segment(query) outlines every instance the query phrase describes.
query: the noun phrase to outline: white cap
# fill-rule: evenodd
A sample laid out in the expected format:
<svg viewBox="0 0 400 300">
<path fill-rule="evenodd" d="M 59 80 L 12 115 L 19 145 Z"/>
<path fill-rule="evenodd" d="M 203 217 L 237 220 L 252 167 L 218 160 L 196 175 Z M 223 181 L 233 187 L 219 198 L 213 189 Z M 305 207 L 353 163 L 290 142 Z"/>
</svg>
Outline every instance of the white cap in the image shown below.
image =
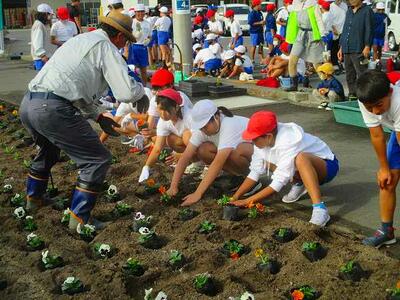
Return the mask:
<svg viewBox="0 0 400 300">
<path fill-rule="evenodd" d="M 47 4 L 45 3 L 43 3 L 37 6 L 37 12 L 44 13 L 54 14 L 53 13 L 53 11 L 51 7 Z"/>
<path fill-rule="evenodd" d="M 196 14 L 201 12 L 204 10 L 201 8 L 197 8 L 196 10 Z"/>
<path fill-rule="evenodd" d="M 371 5 L 371 3 L 372 5 L 371 0 L 363 0 L 365 1 L 361 2 L 367 5 Z"/>
<path fill-rule="evenodd" d="M 380 2 L 376 3 L 376 9 L 385 9 L 385 4 L 383 2 Z"/>
<path fill-rule="evenodd" d="M 122 0 L 107 0 L 108 4 L 108 5 L 121 4 L 122 4 Z"/>
<path fill-rule="evenodd" d="M 230 59 L 234 57 L 235 56 L 235 52 L 232 50 L 227 50 L 224 55 L 224 59 L 227 60 L 225 59 Z"/>
<path fill-rule="evenodd" d="M 144 4 L 137 4 L 135 7 L 135 11 L 145 11 L 145 7 Z"/>
<path fill-rule="evenodd" d="M 240 45 L 235 48 L 233 49 L 238 53 L 244 54 L 246 51 L 246 50 L 245 46 L 241 45 Z"/>
<path fill-rule="evenodd" d="M 196 51 L 198 48 L 202 48 L 201 44 L 197 43 L 195 44 L 194 44 L 192 48 L 194 50 L 192 51 Z"/>
<path fill-rule="evenodd" d="M 198 130 L 202 128 L 207 124 L 217 111 L 218 109 L 216 105 L 215 105 L 213 101 L 206 99 L 207 100 L 202 100 L 197 102 L 193 107 L 192 112 L 192 125 L 191 129 L 196 130 Z"/>
<path fill-rule="evenodd" d="M 160 13 L 168 13 L 168 8 L 164 6 L 159 9 Z"/>
<path fill-rule="evenodd" d="M 135 10 L 133 7 L 128 10 L 128 14 L 132 19 L 135 15 Z"/>
<path fill-rule="evenodd" d="M 207 35 L 205 40 L 207 41 L 214 40 L 217 38 L 217 35 L 213 33 L 211 33 Z"/>
</svg>

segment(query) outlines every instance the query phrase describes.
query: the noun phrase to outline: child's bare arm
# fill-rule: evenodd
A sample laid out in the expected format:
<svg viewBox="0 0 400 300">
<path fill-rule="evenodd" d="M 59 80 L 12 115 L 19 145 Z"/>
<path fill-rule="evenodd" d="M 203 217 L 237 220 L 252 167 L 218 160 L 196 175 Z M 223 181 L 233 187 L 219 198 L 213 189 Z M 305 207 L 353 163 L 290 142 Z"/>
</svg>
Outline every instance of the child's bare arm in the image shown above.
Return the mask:
<svg viewBox="0 0 400 300">
<path fill-rule="evenodd" d="M 392 178 L 386 152 L 386 141 L 384 133 L 382 126 L 378 126 L 376 127 L 369 128 L 370 131 L 371 141 L 376 153 L 379 162 L 380 168 L 377 175 L 378 184 L 382 190 L 388 185 L 391 184 Z"/>
</svg>

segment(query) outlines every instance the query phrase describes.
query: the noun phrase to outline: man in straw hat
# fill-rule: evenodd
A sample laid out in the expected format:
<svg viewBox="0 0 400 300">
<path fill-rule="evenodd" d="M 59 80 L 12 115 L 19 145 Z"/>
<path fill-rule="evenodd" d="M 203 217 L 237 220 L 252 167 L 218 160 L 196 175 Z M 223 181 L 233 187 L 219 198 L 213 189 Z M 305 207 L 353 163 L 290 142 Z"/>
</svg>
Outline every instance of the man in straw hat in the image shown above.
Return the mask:
<svg viewBox="0 0 400 300">
<path fill-rule="evenodd" d="M 102 112 L 98 100 L 107 87 L 111 88 L 117 101 L 139 104 L 148 103 L 148 99 L 141 84 L 131 80 L 128 74 L 128 67 L 117 49 L 123 48 L 128 41 L 134 41 L 131 18 L 113 10 L 107 17 L 100 17 L 100 29 L 79 35 L 67 41 L 55 54 L 29 84 L 29 89 L 22 101 L 20 109 L 21 120 L 34 139 L 40 149 L 31 166 L 27 181 L 27 210 L 34 210 L 45 204 L 44 197 L 51 169 L 58 161 L 61 149 L 77 164 L 80 170 L 72 200 L 71 208 L 70 229 L 77 230 L 78 226 L 90 222 L 98 227 L 105 225 L 89 219 L 111 161 L 111 154 L 101 143 L 97 134 L 92 128 L 86 118 L 95 119 L 106 133 L 116 136 L 115 127 L 119 127 L 108 114 Z"/>
</svg>

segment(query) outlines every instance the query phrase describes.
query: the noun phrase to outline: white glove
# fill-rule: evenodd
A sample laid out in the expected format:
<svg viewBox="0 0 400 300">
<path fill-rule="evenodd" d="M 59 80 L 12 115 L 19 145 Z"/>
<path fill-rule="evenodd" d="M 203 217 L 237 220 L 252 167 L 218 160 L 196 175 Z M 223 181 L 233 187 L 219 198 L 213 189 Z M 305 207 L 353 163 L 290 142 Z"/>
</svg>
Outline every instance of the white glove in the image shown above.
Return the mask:
<svg viewBox="0 0 400 300">
<path fill-rule="evenodd" d="M 102 97 L 98 100 L 100 101 L 102 106 L 106 109 L 108 110 L 112 110 L 114 107 L 114 103 L 111 102 L 112 100 L 110 96 L 104 96 L 106 97 Z"/>
<path fill-rule="evenodd" d="M 135 147 L 140 150 L 140 151 L 144 149 L 144 147 L 145 137 L 143 135 L 139 134 L 137 134 L 133 139 L 132 146 Z"/>
<path fill-rule="evenodd" d="M 142 169 L 141 175 L 140 175 L 139 179 L 139 183 L 140 183 L 148 179 L 150 175 L 150 168 L 148 166 L 144 166 Z"/>
<path fill-rule="evenodd" d="M 134 119 L 132 118 L 130 113 L 126 114 L 128 115 L 125 115 L 121 122 L 121 126 L 122 128 L 126 128 Z"/>
</svg>

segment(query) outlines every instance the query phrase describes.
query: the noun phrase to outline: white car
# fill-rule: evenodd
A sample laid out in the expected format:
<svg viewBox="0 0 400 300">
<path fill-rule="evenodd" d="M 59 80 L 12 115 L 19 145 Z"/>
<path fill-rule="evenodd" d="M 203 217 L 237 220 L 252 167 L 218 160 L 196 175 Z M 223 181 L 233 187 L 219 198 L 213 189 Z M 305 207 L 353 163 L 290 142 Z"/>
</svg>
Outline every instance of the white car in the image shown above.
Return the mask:
<svg viewBox="0 0 400 300">
<path fill-rule="evenodd" d="M 224 5 L 218 7 L 216 19 L 217 18 L 220 22 L 221 21 L 223 25 L 224 35 L 228 34 L 230 29 L 230 25 L 227 18 L 225 18 L 225 14 L 227 10 L 233 10 L 235 13 L 235 18 L 239 23 L 242 30 L 244 34 L 249 32 L 250 27 L 248 23 L 248 15 L 250 11 L 250 7 L 248 5 L 244 4 L 228 4 Z"/>
</svg>

